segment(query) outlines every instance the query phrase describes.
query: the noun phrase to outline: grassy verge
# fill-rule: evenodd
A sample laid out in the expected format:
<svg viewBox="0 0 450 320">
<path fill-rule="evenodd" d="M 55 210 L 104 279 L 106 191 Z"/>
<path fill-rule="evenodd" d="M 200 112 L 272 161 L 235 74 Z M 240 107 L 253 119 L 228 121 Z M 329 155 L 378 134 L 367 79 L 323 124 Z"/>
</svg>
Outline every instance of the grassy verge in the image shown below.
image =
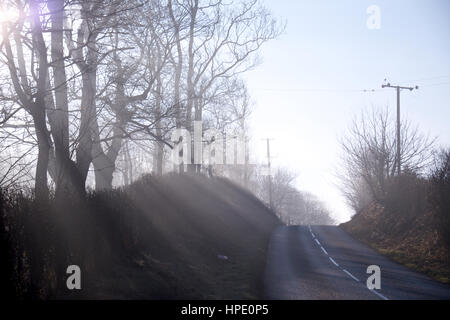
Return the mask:
<svg viewBox="0 0 450 320">
<path fill-rule="evenodd" d="M 354 216 L 351 221 L 340 225 L 343 229 L 357 239 L 371 247 L 394 261 L 446 284 L 450 284 L 450 251 L 437 230 L 433 220 L 431 211 L 423 215 L 406 217 L 398 216 L 393 216 L 394 214 L 383 207 L 378 205 L 372 205 L 362 212 Z"/>
</svg>

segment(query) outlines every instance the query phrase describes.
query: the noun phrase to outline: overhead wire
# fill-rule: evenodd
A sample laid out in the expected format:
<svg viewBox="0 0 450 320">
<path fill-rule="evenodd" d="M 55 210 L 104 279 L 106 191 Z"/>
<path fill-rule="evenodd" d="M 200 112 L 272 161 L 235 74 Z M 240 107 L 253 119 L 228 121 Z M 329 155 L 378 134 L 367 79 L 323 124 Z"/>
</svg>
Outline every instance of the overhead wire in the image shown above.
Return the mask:
<svg viewBox="0 0 450 320">
<path fill-rule="evenodd" d="M 291 92 L 302 92 L 309 93 L 309 92 L 313 93 L 315 92 L 320 93 L 324 93 L 328 92 L 333 93 L 368 93 L 385 92 L 381 89 L 332 89 L 328 88 L 320 89 L 316 88 L 312 89 L 287 89 L 259 88 L 255 88 L 254 91 L 275 92 L 284 92 L 288 93 Z M 443 79 L 450 78 L 450 75 L 446 75 L 444 76 L 440 76 L 430 77 L 412 80 L 401 81 L 400 83 L 413 82 L 419 83 L 419 89 L 425 87 L 425 88 L 445 85 L 450 84 L 450 80 L 442 82 L 427 84 L 420 84 L 422 82 L 433 80 Z"/>
</svg>

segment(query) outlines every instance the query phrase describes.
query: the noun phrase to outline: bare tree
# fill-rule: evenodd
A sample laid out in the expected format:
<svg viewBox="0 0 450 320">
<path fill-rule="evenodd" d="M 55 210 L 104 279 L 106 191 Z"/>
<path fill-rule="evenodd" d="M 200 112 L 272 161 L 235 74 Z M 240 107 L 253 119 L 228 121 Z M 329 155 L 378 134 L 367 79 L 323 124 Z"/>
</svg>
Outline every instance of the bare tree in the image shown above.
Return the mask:
<svg viewBox="0 0 450 320">
<path fill-rule="evenodd" d="M 357 212 L 373 200 L 382 201 L 386 196 L 388 186 L 396 173 L 396 158 L 400 156 L 402 167 L 416 173 L 423 171 L 431 160 L 433 147 L 435 140 L 421 133 L 417 127 L 412 126 L 410 122 L 405 119 L 401 124 L 401 155 L 396 155 L 396 144 L 395 123 L 387 109 L 375 109 L 371 111 L 363 112 L 360 117 L 353 120 L 348 132 L 341 141 L 342 151 L 342 166 L 338 175 L 343 187 L 343 191 L 349 203 Z"/>
<path fill-rule="evenodd" d="M 47 181 L 47 174 L 51 144 L 50 139 L 50 134 L 46 124 L 47 113 L 45 102 L 48 77 L 48 69 L 47 50 L 43 34 L 43 29 L 41 23 L 42 10 L 38 1 L 31 0 L 26 4 L 20 2 L 3 4 L 3 6 L 8 5 L 15 5 L 20 13 L 17 22 L 6 21 L 2 22 L 2 34 L 4 49 L 4 53 L 14 89 L 17 96 L 17 102 L 31 115 L 38 146 L 38 157 L 36 165 L 35 184 L 35 191 L 37 200 L 44 200 L 48 198 L 49 192 Z M 31 70 L 31 77 L 28 73 L 25 66 L 24 37 L 32 45 L 33 50 L 30 54 L 32 59 Z M 14 39 L 16 48 L 16 54 L 14 54 L 12 45 L 10 39 L 11 35 Z M 27 15 L 25 12 L 27 7 L 29 11 Z"/>
<path fill-rule="evenodd" d="M 216 91 L 211 93 L 205 105 L 203 120 L 203 130 L 214 128 L 221 132 L 227 137 L 229 144 L 225 146 L 225 153 L 228 148 L 233 148 L 234 158 L 233 163 L 227 163 L 223 170 L 227 176 L 234 180 L 238 180 L 247 188 L 250 176 L 249 161 L 249 145 L 250 141 L 249 132 L 248 121 L 251 115 L 251 107 L 252 103 L 246 86 L 244 82 L 236 78 L 226 79 L 215 84 Z M 244 162 L 237 163 L 238 153 L 244 153 Z"/>
<path fill-rule="evenodd" d="M 244 1 L 238 1 L 227 3 L 220 1 L 211 1 L 187 0 L 175 3 L 169 1 L 169 10 L 175 30 L 177 54 L 175 85 L 175 102 L 178 108 L 184 105 L 184 109 L 176 113 L 180 117 L 184 115 L 183 121 L 177 120 L 178 125 L 183 124 L 188 131 L 192 131 L 192 121 L 202 121 L 204 108 L 211 99 L 211 95 L 217 94 L 220 87 L 215 85 L 228 79 L 232 79 L 249 70 L 257 64 L 257 52 L 264 43 L 277 37 L 283 31 L 283 26 L 279 25 L 267 9 L 262 6 L 258 0 Z M 182 86 L 180 80 L 184 75 L 185 81 L 185 89 L 183 98 L 180 93 Z M 192 172 L 196 166 L 188 166 Z"/>
<path fill-rule="evenodd" d="M 144 117 L 150 118 L 152 122 L 149 126 L 141 125 L 141 131 L 145 126 L 148 132 L 154 127 L 159 127 L 159 131 L 155 134 L 161 136 L 161 119 L 163 115 L 161 109 L 161 73 L 168 59 L 168 54 L 172 45 L 171 40 L 163 36 L 166 31 L 162 19 L 162 12 L 159 2 L 142 5 L 139 12 L 130 11 L 127 20 L 135 23 L 119 28 L 115 27 L 111 35 L 112 51 L 105 74 L 109 79 L 105 81 L 109 88 L 105 88 L 103 96 L 101 97 L 113 119 L 107 121 L 102 128 L 104 133 L 102 137 L 97 125 L 93 147 L 93 162 L 96 178 L 96 189 L 112 189 L 112 182 L 115 165 L 123 140 L 133 138 L 132 132 L 137 133 L 139 124 L 143 124 Z M 155 96 L 154 102 L 142 104 L 154 94 Z M 136 20 L 142 23 L 136 24 Z"/>
</svg>

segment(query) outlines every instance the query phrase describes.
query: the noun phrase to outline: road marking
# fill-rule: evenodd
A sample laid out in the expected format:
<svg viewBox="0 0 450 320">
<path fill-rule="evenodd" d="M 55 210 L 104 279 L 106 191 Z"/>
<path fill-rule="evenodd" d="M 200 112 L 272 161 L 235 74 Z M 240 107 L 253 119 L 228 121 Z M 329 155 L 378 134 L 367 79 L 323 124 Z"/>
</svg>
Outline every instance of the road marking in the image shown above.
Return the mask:
<svg viewBox="0 0 450 320">
<path fill-rule="evenodd" d="M 357 278 L 349 272 L 347 270 L 343 269 L 342 270 L 353 279 L 358 282 L 359 282 L 359 279 Z"/>
<path fill-rule="evenodd" d="M 310 225 L 308 226 L 311 234 L 316 243 L 320 246 L 321 250 L 327 255 L 328 255 L 329 260 L 341 270 L 344 272 L 354 280 L 358 282 L 360 282 L 360 280 L 353 275 L 345 269 L 344 269 L 341 267 L 339 265 L 328 253 L 325 249 L 320 243 L 319 241 L 315 236 L 311 229 L 311 227 Z M 371 289 L 367 288 L 367 289 L 375 294 L 380 298 L 384 300 L 389 300 L 389 299 L 380 293 L 373 289 Z"/>
<path fill-rule="evenodd" d="M 320 247 L 325 254 L 328 255 L 328 253 L 321 245 Z"/>
<path fill-rule="evenodd" d="M 376 291 L 377 290 L 371 289 L 367 289 L 372 292 L 378 296 L 382 299 L 385 300 L 389 300 L 388 298 L 381 294 Z"/>
<path fill-rule="evenodd" d="M 339 267 L 339 265 L 340 264 L 336 263 L 336 261 L 333 261 L 335 260 L 331 257 L 329 257 L 330 261 L 335 264 L 335 265 Z"/>
</svg>

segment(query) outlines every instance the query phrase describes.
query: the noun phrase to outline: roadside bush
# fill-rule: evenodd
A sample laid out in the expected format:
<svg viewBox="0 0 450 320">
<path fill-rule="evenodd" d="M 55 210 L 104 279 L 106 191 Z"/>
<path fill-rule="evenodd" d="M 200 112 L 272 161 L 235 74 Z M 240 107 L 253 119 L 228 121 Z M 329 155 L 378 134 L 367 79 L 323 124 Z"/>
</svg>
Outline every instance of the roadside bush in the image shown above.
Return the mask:
<svg viewBox="0 0 450 320">
<path fill-rule="evenodd" d="M 5 209 L 7 198 L 2 189 L 0 189 L 0 254 L 1 258 L 0 265 L 0 288 L 1 298 L 3 299 L 9 296 L 12 296 L 14 292 L 14 263 L 13 259 L 14 255 L 12 251 L 11 241 L 9 233 L 9 229 L 7 225 L 5 213 Z"/>
<path fill-rule="evenodd" d="M 436 214 L 440 232 L 446 244 L 450 246 L 450 149 L 443 150 L 436 155 L 435 165 L 431 175 L 431 185 L 428 196 L 429 196 L 429 201 Z"/>
<path fill-rule="evenodd" d="M 53 199 L 45 203 L 37 203 L 32 194 L 27 195 L 23 193 L 0 190 L 0 252 L 1 256 L 0 273 L 0 292 L 3 297 L 18 299 L 44 299 L 81 297 L 83 292 L 68 292 L 66 286 L 66 269 L 68 265 L 83 265 L 86 275 L 95 276 L 100 273 L 105 273 L 105 267 L 112 262 L 132 256 L 137 254 L 138 248 L 133 227 L 146 225 L 136 220 L 136 214 L 123 191 L 114 191 L 89 194 L 87 200 L 67 197 L 62 204 Z M 86 283 L 93 283 L 96 281 L 86 281 Z"/>
</svg>

